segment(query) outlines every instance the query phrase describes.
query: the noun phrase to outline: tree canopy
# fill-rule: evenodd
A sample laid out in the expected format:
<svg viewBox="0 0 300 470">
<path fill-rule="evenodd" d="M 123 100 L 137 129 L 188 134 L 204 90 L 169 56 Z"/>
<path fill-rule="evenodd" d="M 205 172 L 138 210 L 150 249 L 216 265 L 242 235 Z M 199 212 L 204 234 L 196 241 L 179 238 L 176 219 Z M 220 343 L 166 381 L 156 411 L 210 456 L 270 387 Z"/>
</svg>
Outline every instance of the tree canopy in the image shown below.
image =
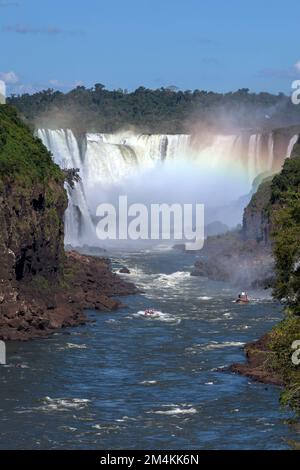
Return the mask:
<svg viewBox="0 0 300 470">
<path fill-rule="evenodd" d="M 226 128 L 255 128 L 282 127 L 287 124 L 300 124 L 300 107 L 292 104 L 290 98 L 282 94 L 275 95 L 268 93 L 252 93 L 246 88 L 223 94 L 198 89 L 182 91 L 173 86 L 153 90 L 141 86 L 130 93 L 125 89 L 107 90 L 103 84 L 97 82 L 94 87 L 90 88 L 79 86 L 67 93 L 50 89 L 33 94 L 14 95 L 8 99 L 9 103 L 15 106 L 31 126 L 54 128 L 70 128 L 78 132 L 114 132 L 121 129 L 133 127 L 140 132 L 147 133 L 191 133 L 195 126 Z"/>
</svg>

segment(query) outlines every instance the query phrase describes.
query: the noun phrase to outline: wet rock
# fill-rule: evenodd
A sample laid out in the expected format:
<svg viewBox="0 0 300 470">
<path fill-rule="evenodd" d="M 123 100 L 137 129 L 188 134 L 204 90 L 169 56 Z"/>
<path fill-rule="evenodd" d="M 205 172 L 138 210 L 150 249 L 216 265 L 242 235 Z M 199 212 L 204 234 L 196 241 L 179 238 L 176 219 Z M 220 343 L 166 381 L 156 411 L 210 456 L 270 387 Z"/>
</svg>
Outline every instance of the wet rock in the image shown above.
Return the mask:
<svg viewBox="0 0 300 470">
<path fill-rule="evenodd" d="M 23 280 L 17 283 L 17 288 L 14 287 L 7 291 L 7 295 L 0 306 L 0 338 L 7 340 L 18 340 L 22 341 L 36 337 L 49 334 L 58 329 L 73 326 L 81 325 L 87 322 L 83 309 L 94 309 L 98 311 L 108 311 L 115 310 L 122 305 L 120 301 L 111 297 L 134 294 L 138 291 L 132 283 L 126 282 L 112 272 L 109 260 L 82 255 L 75 252 L 68 252 L 65 258 L 65 270 L 68 274 L 68 285 L 62 287 L 58 284 L 49 285 L 47 291 L 45 286 L 41 289 L 37 284 Z"/>
<path fill-rule="evenodd" d="M 267 363 L 269 335 L 267 334 L 261 338 L 257 341 L 249 343 L 245 346 L 245 349 L 247 360 L 246 364 L 239 364 L 237 363 L 230 366 L 228 370 L 231 372 L 246 376 L 250 378 L 259 382 L 272 384 L 275 385 L 284 385 L 284 381 L 282 377 L 276 373 L 270 368 L 268 368 Z"/>
<path fill-rule="evenodd" d="M 124 274 L 131 274 L 130 270 L 126 267 L 124 267 L 120 269 L 119 272 L 119 273 Z"/>
</svg>

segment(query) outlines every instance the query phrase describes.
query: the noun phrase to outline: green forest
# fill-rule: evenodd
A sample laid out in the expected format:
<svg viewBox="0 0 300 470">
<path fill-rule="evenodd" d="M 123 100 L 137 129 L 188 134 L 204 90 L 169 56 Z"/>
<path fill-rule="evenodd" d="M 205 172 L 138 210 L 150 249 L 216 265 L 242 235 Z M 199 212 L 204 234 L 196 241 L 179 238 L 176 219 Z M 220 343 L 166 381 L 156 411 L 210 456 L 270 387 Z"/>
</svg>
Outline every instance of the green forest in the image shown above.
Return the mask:
<svg viewBox="0 0 300 470">
<path fill-rule="evenodd" d="M 300 106 L 293 105 L 290 98 L 281 93 L 275 95 L 268 93 L 252 93 L 246 88 L 224 94 L 201 90 L 179 90 L 175 87 L 163 88 L 154 90 L 141 87 L 131 92 L 124 90 L 107 90 L 104 85 L 98 83 L 90 89 L 80 85 L 67 93 L 50 89 L 33 94 L 13 95 L 7 101 L 16 107 L 26 121 L 34 128 L 37 121 L 40 126 L 51 128 L 71 128 L 77 133 L 90 132 L 115 132 L 124 128 L 128 129 L 132 127 L 140 133 L 191 133 L 200 126 L 205 129 L 216 128 L 225 130 L 235 128 L 256 128 L 265 129 L 300 123 Z"/>
<path fill-rule="evenodd" d="M 298 367 L 292 363 L 291 358 L 292 352 L 291 345 L 300 338 L 300 207 L 300 198 L 299 194 L 300 182 L 300 147 L 299 142 L 294 148 L 292 158 L 285 161 L 282 171 L 274 177 L 271 183 L 271 199 L 267 208 L 272 229 L 273 251 L 275 262 L 275 283 L 273 295 L 286 306 L 284 320 L 274 327 L 270 334 L 269 351 L 267 362 L 268 366 L 283 377 L 286 387 L 281 399 L 283 404 L 289 405 L 300 414 L 300 372 Z"/>
</svg>

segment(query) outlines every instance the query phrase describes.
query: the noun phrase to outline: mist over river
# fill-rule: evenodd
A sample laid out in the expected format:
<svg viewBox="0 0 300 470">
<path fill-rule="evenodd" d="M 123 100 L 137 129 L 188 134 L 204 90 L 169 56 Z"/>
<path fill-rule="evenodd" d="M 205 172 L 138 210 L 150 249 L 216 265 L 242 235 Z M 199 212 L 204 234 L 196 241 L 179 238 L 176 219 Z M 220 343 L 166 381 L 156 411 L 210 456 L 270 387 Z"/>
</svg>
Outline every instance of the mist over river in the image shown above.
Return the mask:
<svg viewBox="0 0 300 470">
<path fill-rule="evenodd" d="M 245 307 L 233 303 L 237 293 L 236 288 L 226 284 L 189 276 L 196 256 L 172 251 L 150 251 L 113 254 L 113 269 L 126 265 L 131 271 L 131 275 L 123 275 L 134 281 L 143 292 L 123 299 L 127 306 L 118 311 L 106 313 L 87 312 L 93 323 L 56 333 L 49 338 L 23 343 L 8 343 L 7 366 L 0 369 L 1 428 L 0 449 L 171 449 L 288 449 L 288 439 L 293 438 L 291 428 L 284 422 L 290 415 L 278 407 L 280 388 L 253 382 L 247 378 L 216 370 L 244 360 L 243 344 L 259 337 L 282 318 L 281 306 L 273 302 L 267 291 L 249 292 L 254 301 Z M 138 312 L 152 306 L 162 313 L 156 318 L 146 318 Z"/>
<path fill-rule="evenodd" d="M 95 228 L 97 208 L 100 203 L 108 203 L 117 205 L 118 196 L 126 195 L 130 204 L 139 203 L 146 204 L 201 203 L 205 205 L 205 224 L 218 221 L 233 228 L 241 222 L 244 209 L 251 197 L 250 192 L 255 179 L 262 174 L 266 176 L 279 170 L 285 158 L 290 157 L 299 135 L 290 131 L 283 135 L 274 130 L 267 133 L 240 132 L 231 135 L 213 134 L 191 136 L 193 135 L 139 134 L 124 131 L 114 134 L 88 133 L 79 137 L 70 129 L 39 129 L 35 132 L 52 154 L 55 162 L 63 169 L 79 169 L 80 181 L 72 188 L 67 185 L 69 204 L 65 216 L 65 243 L 74 246 L 90 245 L 99 246 L 99 240 L 96 236 Z"/>
</svg>

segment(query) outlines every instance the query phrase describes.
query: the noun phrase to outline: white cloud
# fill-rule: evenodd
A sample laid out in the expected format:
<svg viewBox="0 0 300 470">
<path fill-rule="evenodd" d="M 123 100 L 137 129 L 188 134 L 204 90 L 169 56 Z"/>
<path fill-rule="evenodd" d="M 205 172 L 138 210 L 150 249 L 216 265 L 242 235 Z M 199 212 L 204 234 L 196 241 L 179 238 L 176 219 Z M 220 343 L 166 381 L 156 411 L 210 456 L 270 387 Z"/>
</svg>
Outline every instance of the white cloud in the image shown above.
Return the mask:
<svg viewBox="0 0 300 470">
<path fill-rule="evenodd" d="M 6 96 L 6 86 L 4 81 L 0 80 L 0 93 L 4 96 Z"/>
<path fill-rule="evenodd" d="M 298 69 L 296 70 L 300 72 L 300 59 L 295 65 L 295 68 Z"/>
<path fill-rule="evenodd" d="M 51 79 L 50 81 L 49 79 L 49 84 L 55 87 L 60 87 L 64 86 L 64 83 L 57 79 Z"/>
<path fill-rule="evenodd" d="M 15 72 L 11 71 L 9 72 L 0 72 L 0 79 L 4 81 L 7 84 L 15 84 L 19 82 L 19 78 Z"/>
</svg>

